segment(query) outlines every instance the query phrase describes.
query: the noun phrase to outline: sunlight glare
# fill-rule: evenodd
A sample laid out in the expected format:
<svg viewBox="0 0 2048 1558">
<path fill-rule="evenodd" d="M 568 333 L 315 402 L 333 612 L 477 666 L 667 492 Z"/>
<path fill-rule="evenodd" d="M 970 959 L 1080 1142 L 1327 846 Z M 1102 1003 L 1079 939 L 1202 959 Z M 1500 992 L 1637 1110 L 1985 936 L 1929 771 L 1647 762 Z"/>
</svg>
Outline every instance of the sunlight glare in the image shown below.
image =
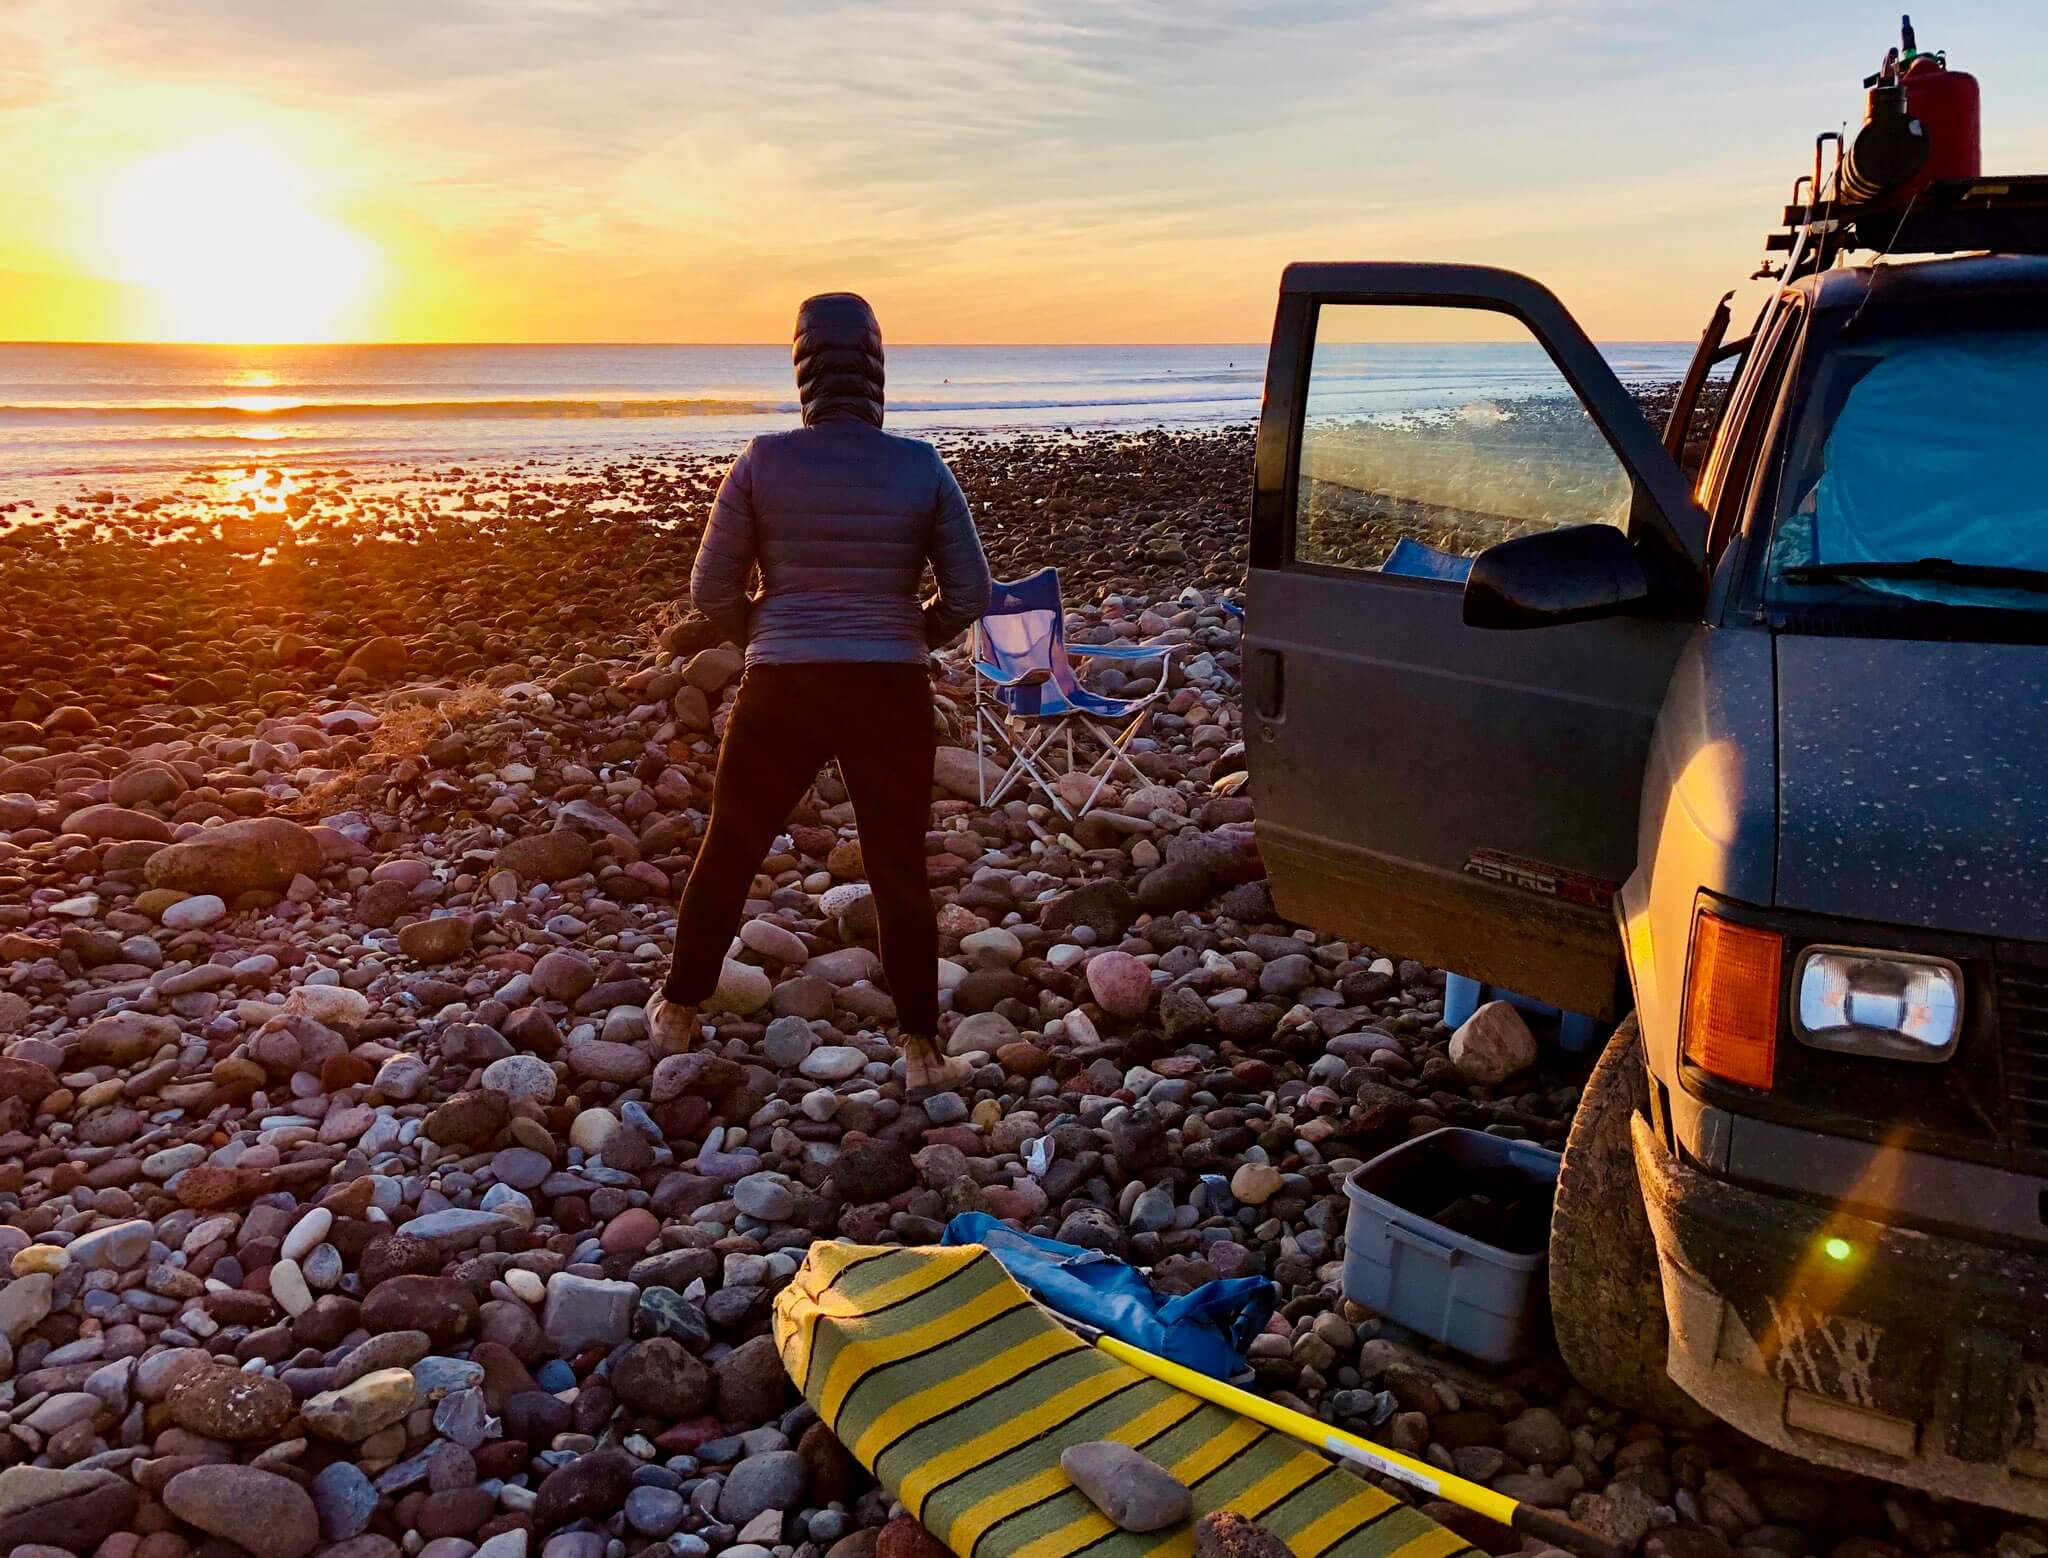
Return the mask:
<svg viewBox="0 0 2048 1558">
<path fill-rule="evenodd" d="M 286 513 L 290 498 L 301 490 L 298 481 L 288 472 L 272 467 L 249 467 L 233 469 L 223 472 L 222 498 L 229 504 L 239 504 L 251 513 L 265 515 Z"/>
<path fill-rule="evenodd" d="M 156 311 L 148 332 L 162 339 L 192 342 L 314 342 L 332 340 L 356 323 L 356 311 L 375 269 L 376 254 L 367 241 L 309 204 L 306 176 L 270 149 L 240 137 L 227 137 L 191 144 L 155 155 L 127 170 L 106 204 L 102 248 L 112 273 L 149 293 Z"/>
</svg>

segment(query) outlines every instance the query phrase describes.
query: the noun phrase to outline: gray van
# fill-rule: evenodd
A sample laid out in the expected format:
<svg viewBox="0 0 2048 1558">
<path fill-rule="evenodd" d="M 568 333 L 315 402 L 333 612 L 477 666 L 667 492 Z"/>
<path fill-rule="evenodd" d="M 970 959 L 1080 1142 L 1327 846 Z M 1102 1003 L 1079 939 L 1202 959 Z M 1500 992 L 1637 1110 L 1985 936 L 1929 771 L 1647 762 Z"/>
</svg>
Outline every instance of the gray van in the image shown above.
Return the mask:
<svg viewBox="0 0 2048 1558">
<path fill-rule="evenodd" d="M 1668 1420 L 1707 1411 L 1760 1440 L 1816 1461 L 2039 1516 L 2048 1506 L 2048 259 L 1980 256 L 1868 265 L 1812 264 L 1789 268 L 1750 338 L 1723 346 L 1724 300 L 1661 440 L 1605 359 L 1550 293 L 1522 275 L 1459 265 L 1300 264 L 1284 273 L 1258 434 L 1246 648 L 1246 732 L 1262 848 L 1280 911 L 1296 920 L 1619 1024 L 1586 1083 L 1564 1157 L 1549 1250 L 1553 1317 L 1562 1358 L 1599 1395 Z M 1695 478 L 1679 463 L 1706 367 L 1733 358 L 1733 377 Z M 1434 356 L 1396 343 L 1474 341 Z"/>
</svg>

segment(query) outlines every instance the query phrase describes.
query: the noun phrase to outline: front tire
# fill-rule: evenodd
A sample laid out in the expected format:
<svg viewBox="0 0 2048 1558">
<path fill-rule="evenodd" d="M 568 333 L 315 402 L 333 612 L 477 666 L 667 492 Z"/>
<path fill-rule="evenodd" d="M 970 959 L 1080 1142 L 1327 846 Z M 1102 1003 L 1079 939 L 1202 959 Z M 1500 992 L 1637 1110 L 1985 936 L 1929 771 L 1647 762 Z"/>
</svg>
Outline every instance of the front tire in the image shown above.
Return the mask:
<svg viewBox="0 0 2048 1558">
<path fill-rule="evenodd" d="M 1669 1379 L 1666 1369 L 1669 1334 L 1654 1240 L 1644 1211 L 1634 1163 L 1630 1121 L 1636 1112 L 1648 1113 L 1648 1082 L 1642 1058 L 1638 1019 L 1633 1013 L 1613 1034 L 1585 1084 L 1562 1157 L 1549 1238 L 1549 1288 L 1554 1330 L 1562 1360 L 1580 1384 L 1611 1402 L 1673 1425 L 1698 1426 L 1709 1416 Z"/>
</svg>

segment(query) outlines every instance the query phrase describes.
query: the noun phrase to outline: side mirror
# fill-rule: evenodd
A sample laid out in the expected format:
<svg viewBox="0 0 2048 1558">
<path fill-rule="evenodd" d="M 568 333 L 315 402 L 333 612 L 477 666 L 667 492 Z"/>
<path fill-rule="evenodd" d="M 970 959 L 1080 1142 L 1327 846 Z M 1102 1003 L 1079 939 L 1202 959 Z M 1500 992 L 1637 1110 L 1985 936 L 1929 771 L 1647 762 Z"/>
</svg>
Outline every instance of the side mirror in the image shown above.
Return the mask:
<svg viewBox="0 0 2048 1558">
<path fill-rule="evenodd" d="M 1516 629 L 1557 625 L 1615 615 L 1648 599 L 1652 592 L 1649 576 L 1624 531 L 1605 524 L 1586 524 L 1520 537 L 1490 546 L 1475 558 L 1463 592 L 1463 621 L 1469 626 L 1492 629 Z"/>
</svg>

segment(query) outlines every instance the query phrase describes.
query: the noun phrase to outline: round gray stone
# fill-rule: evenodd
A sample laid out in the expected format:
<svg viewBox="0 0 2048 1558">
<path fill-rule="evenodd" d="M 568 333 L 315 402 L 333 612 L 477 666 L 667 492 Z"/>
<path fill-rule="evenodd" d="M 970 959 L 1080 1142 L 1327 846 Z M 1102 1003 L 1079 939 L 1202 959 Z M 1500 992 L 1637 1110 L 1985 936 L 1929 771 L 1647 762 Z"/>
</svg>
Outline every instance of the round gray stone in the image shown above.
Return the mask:
<svg viewBox="0 0 2048 1558">
<path fill-rule="evenodd" d="M 491 1158 L 491 1171 L 499 1182 L 523 1191 L 536 1189 L 553 1170 L 553 1165 L 546 1155 L 532 1148 L 515 1146 L 502 1149 Z"/>
<path fill-rule="evenodd" d="M 654 1486 L 638 1486 L 628 1494 L 623 1507 L 626 1518 L 633 1529 L 642 1535 L 657 1539 L 666 1538 L 680 1526 L 688 1507 L 686 1499 L 676 1491 Z"/>
<path fill-rule="evenodd" d="M 1189 1489 L 1174 1476 L 1131 1447 L 1111 1441 L 1097 1441 L 1068 1447 L 1059 1457 L 1062 1470 L 1097 1508 L 1121 1529 L 1134 1532 L 1155 1532 L 1188 1519 L 1193 1507 Z"/>
<path fill-rule="evenodd" d="M 313 1478 L 311 1491 L 323 1541 L 331 1543 L 345 1541 L 366 1531 L 377 1507 L 379 1495 L 366 1474 L 351 1461 L 335 1461 Z"/>
<path fill-rule="evenodd" d="M 792 1510 L 802 1501 L 806 1478 L 803 1464 L 796 1451 L 779 1450 L 748 1457 L 733 1468 L 720 1494 L 717 1510 L 719 1520 L 734 1526 L 742 1526 L 769 1509 Z"/>
</svg>

